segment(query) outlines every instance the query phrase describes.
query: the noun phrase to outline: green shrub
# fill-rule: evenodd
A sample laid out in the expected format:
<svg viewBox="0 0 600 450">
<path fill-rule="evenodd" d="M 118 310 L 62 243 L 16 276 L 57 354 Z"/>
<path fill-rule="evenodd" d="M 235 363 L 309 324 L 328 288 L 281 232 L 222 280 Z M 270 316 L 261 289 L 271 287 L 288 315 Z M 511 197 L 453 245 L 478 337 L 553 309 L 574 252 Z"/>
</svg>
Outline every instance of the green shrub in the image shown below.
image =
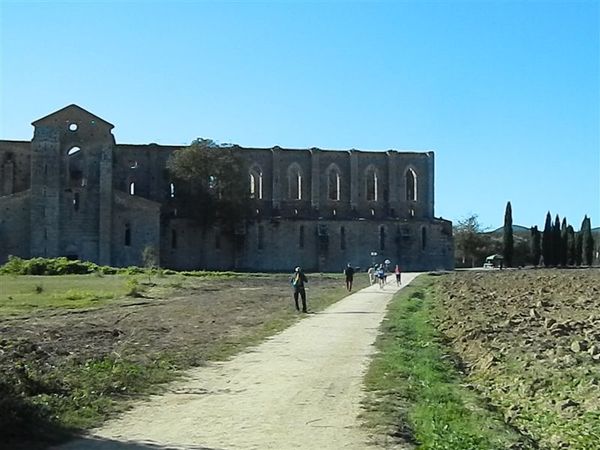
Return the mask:
<svg viewBox="0 0 600 450">
<path fill-rule="evenodd" d="M 141 297 L 142 295 L 142 289 L 138 280 L 134 278 L 130 278 L 127 282 L 128 291 L 126 295 L 132 297 Z"/>
<path fill-rule="evenodd" d="M 8 262 L 0 267 L 0 273 L 19 275 L 55 275 L 78 274 L 88 274 L 99 270 L 99 266 L 91 262 L 75 260 L 70 260 L 64 257 L 52 258 L 43 258 L 39 257 L 26 260 L 13 256 L 9 256 Z"/>
<path fill-rule="evenodd" d="M 63 293 L 53 295 L 53 298 L 57 299 L 63 299 L 71 301 L 79 301 L 83 300 L 88 301 L 96 301 L 102 299 L 110 298 L 114 298 L 114 295 L 112 293 L 102 292 L 94 292 L 75 289 L 71 289 Z"/>
<path fill-rule="evenodd" d="M 0 267 L 0 273 L 11 274 L 23 274 L 24 268 L 24 260 L 16 256 L 9 255 L 7 263 Z"/>
</svg>

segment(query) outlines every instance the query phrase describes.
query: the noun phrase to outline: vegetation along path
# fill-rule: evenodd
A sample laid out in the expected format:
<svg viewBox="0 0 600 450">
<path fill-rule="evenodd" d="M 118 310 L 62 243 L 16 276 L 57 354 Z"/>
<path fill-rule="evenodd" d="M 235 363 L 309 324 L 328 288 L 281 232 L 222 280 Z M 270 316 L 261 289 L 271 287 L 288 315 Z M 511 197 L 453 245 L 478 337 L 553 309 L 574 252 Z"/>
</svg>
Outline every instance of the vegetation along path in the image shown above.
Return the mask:
<svg viewBox="0 0 600 450">
<path fill-rule="evenodd" d="M 59 450 L 100 449 L 104 450 L 166 448 L 201 449 L 367 449 L 367 435 L 359 426 L 360 401 L 362 397 L 362 381 L 387 304 L 398 289 L 393 282 L 381 290 L 376 284 L 351 295 L 322 312 L 308 317 L 257 347 L 230 360 L 192 370 L 184 380 L 173 384 L 168 393 L 140 403 L 120 418 L 93 432 L 93 436 L 64 444 Z M 404 274 L 403 287 L 415 278 L 417 274 Z"/>
</svg>

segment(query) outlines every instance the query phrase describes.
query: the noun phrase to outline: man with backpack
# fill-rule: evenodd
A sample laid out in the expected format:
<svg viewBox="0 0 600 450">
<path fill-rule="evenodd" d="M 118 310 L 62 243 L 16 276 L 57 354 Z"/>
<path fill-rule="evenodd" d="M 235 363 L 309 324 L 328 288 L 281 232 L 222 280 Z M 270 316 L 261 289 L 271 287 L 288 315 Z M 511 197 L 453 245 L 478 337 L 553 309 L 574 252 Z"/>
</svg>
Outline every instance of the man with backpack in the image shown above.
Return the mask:
<svg viewBox="0 0 600 450">
<path fill-rule="evenodd" d="M 349 292 L 351 292 L 353 283 L 353 278 L 355 271 L 355 270 L 351 265 L 349 262 L 344 270 L 344 274 L 346 279 L 346 287 Z"/>
<path fill-rule="evenodd" d="M 307 308 L 306 295 L 304 283 L 309 282 L 306 276 L 300 267 L 296 267 L 294 273 L 291 278 L 291 282 L 293 289 L 293 294 L 295 305 L 296 310 L 300 311 L 298 299 L 299 295 L 301 297 L 302 305 L 302 312 L 307 314 Z"/>
</svg>

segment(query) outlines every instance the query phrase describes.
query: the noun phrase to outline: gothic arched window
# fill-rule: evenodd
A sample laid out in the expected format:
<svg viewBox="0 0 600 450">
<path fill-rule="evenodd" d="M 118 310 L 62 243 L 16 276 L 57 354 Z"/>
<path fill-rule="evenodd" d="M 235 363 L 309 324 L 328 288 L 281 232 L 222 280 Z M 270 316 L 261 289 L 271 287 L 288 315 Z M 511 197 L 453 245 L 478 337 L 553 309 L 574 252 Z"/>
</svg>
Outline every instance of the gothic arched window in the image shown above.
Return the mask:
<svg viewBox="0 0 600 450">
<path fill-rule="evenodd" d="M 379 244 L 380 250 L 385 250 L 385 241 L 386 239 L 385 228 L 384 226 L 380 226 L 379 233 Z"/>
<path fill-rule="evenodd" d="M 299 237 L 298 244 L 299 248 L 304 248 L 305 240 L 305 228 L 302 224 L 299 228 Z"/>
<path fill-rule="evenodd" d="M 250 191 L 250 198 L 259 199 L 263 199 L 263 174 L 261 169 L 257 166 L 253 166 L 249 171 Z"/>
<path fill-rule="evenodd" d="M 341 197 L 341 187 L 340 189 L 341 179 L 339 169 L 333 163 L 329 168 L 327 173 L 328 187 L 328 199 L 330 200 L 339 201 Z"/>
<path fill-rule="evenodd" d="M 406 180 L 406 201 L 417 201 L 417 176 L 413 169 L 409 168 L 406 172 L 405 176 Z"/>
<path fill-rule="evenodd" d="M 294 163 L 288 169 L 288 195 L 289 199 L 294 200 L 302 200 L 302 172 L 298 164 Z"/>
<path fill-rule="evenodd" d="M 366 201 L 378 201 L 378 176 L 376 168 L 372 166 L 367 168 L 366 173 L 365 179 L 366 183 Z"/>
<path fill-rule="evenodd" d="M 261 250 L 264 248 L 264 227 L 263 225 L 259 225 L 258 228 L 257 243 L 257 247 L 260 251 Z"/>
<path fill-rule="evenodd" d="M 125 246 L 131 246 L 131 227 L 129 223 L 128 223 L 126 224 L 125 224 L 124 243 Z"/>
</svg>

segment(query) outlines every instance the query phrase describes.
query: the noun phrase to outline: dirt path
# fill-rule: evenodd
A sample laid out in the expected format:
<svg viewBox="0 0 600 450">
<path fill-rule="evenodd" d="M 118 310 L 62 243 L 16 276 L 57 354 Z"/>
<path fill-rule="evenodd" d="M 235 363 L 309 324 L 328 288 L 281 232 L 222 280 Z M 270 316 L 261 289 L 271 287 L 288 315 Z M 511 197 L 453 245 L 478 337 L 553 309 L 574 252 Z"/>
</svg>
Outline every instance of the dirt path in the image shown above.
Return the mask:
<svg viewBox="0 0 600 450">
<path fill-rule="evenodd" d="M 62 446 L 56 450 L 138 450 L 155 448 L 228 450 L 239 449 L 308 449 L 312 450 L 367 449 L 367 436 L 359 426 L 359 418 L 362 380 L 387 303 L 398 289 L 393 282 L 383 289 L 373 285 L 348 297 L 320 313 L 311 315 L 290 328 L 231 360 L 192 370 L 185 379 L 172 385 L 168 393 L 141 403 L 117 420 L 109 422 L 102 428 L 94 431 L 94 437 L 75 441 Z M 403 274 L 403 287 L 418 275 Z"/>
</svg>

